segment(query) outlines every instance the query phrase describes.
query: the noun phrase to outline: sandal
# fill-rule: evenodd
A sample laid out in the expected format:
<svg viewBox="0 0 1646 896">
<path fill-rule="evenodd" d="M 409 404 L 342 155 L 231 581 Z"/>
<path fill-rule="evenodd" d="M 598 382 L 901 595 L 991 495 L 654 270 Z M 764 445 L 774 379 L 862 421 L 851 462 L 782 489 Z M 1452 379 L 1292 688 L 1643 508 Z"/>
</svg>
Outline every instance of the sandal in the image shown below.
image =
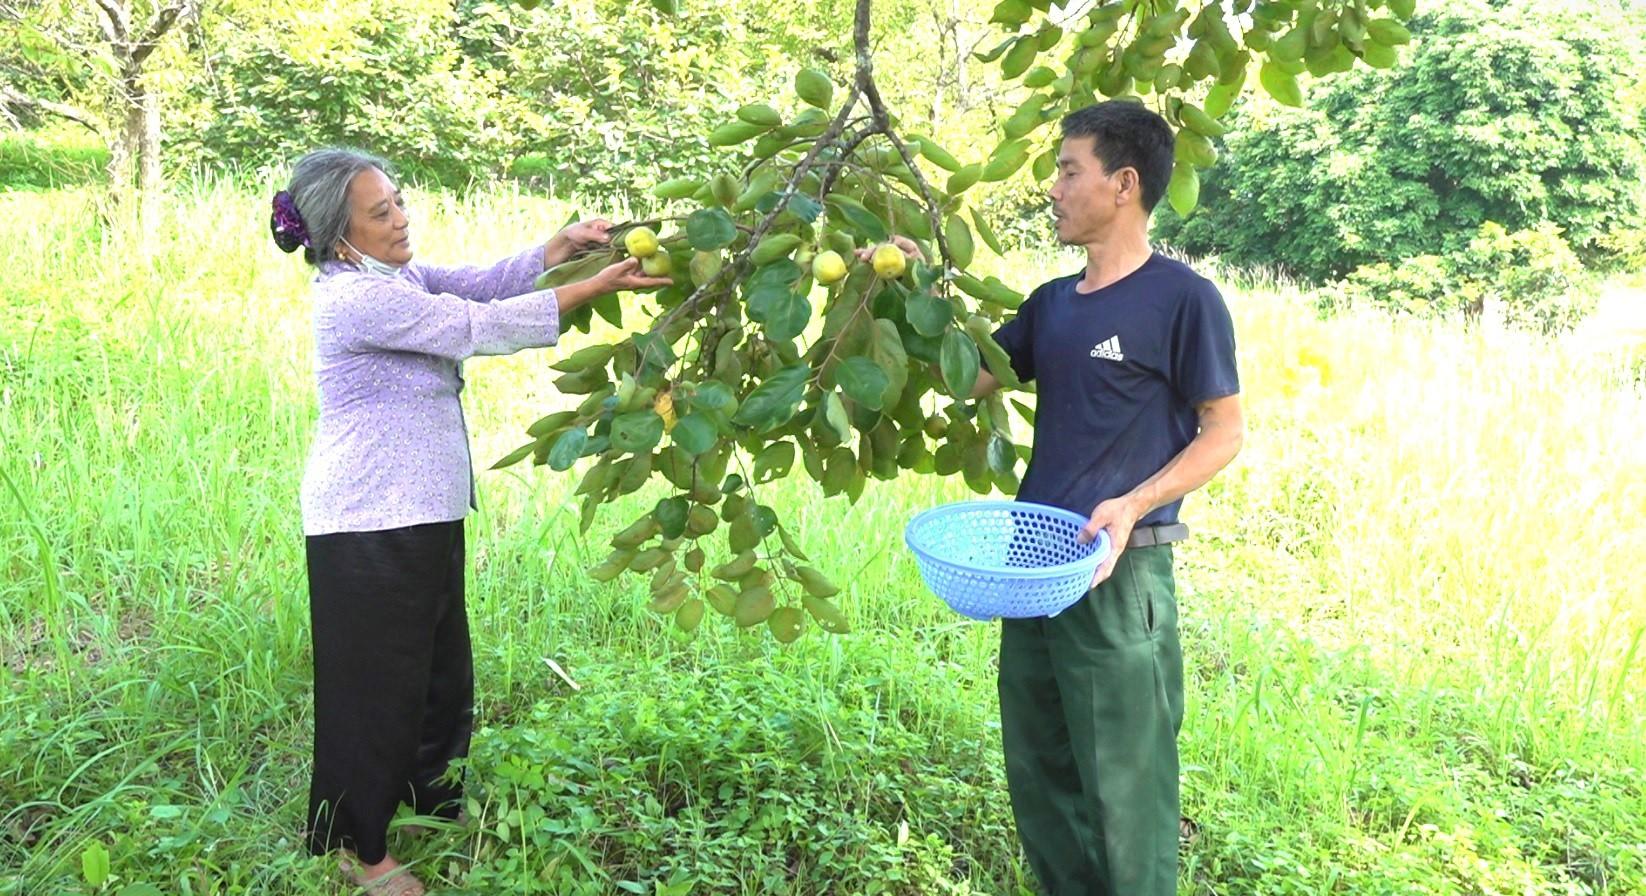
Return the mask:
<svg viewBox="0 0 1646 896">
<path fill-rule="evenodd" d="M 345 856 L 341 861 L 341 869 L 350 882 L 361 888 L 367 896 L 425 896 L 426 892 L 424 885 L 411 873 L 409 866 L 403 865 L 378 878 L 368 880 L 363 877 L 363 870 L 357 859 Z"/>
</svg>

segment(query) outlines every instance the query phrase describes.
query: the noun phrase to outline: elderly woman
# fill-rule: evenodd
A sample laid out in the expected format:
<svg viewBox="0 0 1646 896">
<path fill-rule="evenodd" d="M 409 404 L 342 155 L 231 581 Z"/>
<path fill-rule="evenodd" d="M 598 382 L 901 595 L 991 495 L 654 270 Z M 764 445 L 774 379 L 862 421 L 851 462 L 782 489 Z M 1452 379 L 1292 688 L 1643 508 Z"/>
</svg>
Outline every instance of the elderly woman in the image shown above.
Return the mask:
<svg viewBox="0 0 1646 896">
<path fill-rule="evenodd" d="M 671 281 L 643 276 L 632 258 L 612 265 L 586 280 L 543 291 L 534 288 L 535 277 L 581 248 L 607 241 L 608 221 L 595 220 L 569 226 L 549 241 L 488 267 L 446 267 L 413 262 L 406 206 L 383 161 L 355 151 L 326 148 L 298 160 L 288 189 L 276 195 L 271 225 L 276 243 L 286 253 L 301 248 L 316 271 L 313 301 L 320 417 L 301 490 L 314 652 L 314 764 L 308 817 L 309 849 L 318 856 L 342 849 L 345 871 L 375 893 L 420 894 L 423 886 L 386 851 L 387 824 L 402 802 L 420 814 L 455 817 L 462 786 L 447 766 L 467 753 L 472 723 L 472 663 L 464 600 L 464 518 L 474 499 L 473 475 L 460 399 L 464 359 L 556 344 L 562 315 L 604 294 L 666 285 Z"/>
</svg>

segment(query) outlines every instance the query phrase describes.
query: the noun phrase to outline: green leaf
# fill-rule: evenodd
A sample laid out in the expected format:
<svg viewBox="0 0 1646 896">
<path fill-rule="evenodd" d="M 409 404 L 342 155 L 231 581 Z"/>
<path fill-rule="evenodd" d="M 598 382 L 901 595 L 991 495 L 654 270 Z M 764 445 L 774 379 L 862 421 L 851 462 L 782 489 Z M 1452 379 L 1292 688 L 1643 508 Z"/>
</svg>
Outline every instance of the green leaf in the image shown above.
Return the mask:
<svg viewBox="0 0 1646 896">
<path fill-rule="evenodd" d="M 718 438 L 717 426 L 706 414 L 693 412 L 680 419 L 670 434 L 674 444 L 694 457 L 702 455 L 713 448 Z"/>
<path fill-rule="evenodd" d="M 637 380 L 646 381 L 653 374 L 666 369 L 677 360 L 675 353 L 668 340 L 662 333 L 638 333 L 631 338 L 640 362 L 636 376 Z"/>
<path fill-rule="evenodd" d="M 840 589 L 823 574 L 809 566 L 800 566 L 795 569 L 794 579 L 801 584 L 807 593 L 814 597 L 825 598 L 831 597 L 839 593 Z"/>
<path fill-rule="evenodd" d="M 833 85 L 827 75 L 815 69 L 806 68 L 799 71 L 795 79 L 795 90 L 800 99 L 808 104 L 823 110 L 829 110 L 832 99 Z"/>
<path fill-rule="evenodd" d="M 812 309 L 806 296 L 790 291 L 763 290 L 749 301 L 749 314 L 751 318 L 763 323 L 768 337 L 774 341 L 791 340 L 803 332 L 811 317 Z"/>
<path fill-rule="evenodd" d="M 1192 164 L 1184 161 L 1180 161 L 1175 164 L 1167 189 L 1167 196 L 1174 210 L 1181 216 L 1188 216 L 1198 204 L 1199 184 L 1198 173 Z"/>
<path fill-rule="evenodd" d="M 1001 0 L 994 9 L 990 20 L 990 24 L 1002 24 L 1014 30 L 1027 22 L 1032 14 L 1032 9 L 1026 0 Z"/>
<path fill-rule="evenodd" d="M 1031 146 L 1026 139 L 1015 139 L 999 146 L 981 172 L 981 181 L 994 182 L 1005 180 L 1021 168 L 1028 158 Z"/>
<path fill-rule="evenodd" d="M 528 428 L 527 433 L 531 438 L 542 438 L 556 433 L 576 419 L 577 415 L 576 411 L 562 411 L 547 415 L 535 422 Z"/>
<path fill-rule="evenodd" d="M 825 631 L 835 634 L 845 634 L 850 632 L 850 625 L 844 616 L 830 599 L 805 595 L 802 599 L 802 604 Z"/>
<path fill-rule="evenodd" d="M 622 452 L 635 453 L 648 452 L 658 444 L 663 434 L 664 421 L 650 408 L 617 416 L 612 420 L 611 435 L 611 445 Z"/>
<path fill-rule="evenodd" d="M 954 172 L 961 170 L 962 165 L 955 157 L 929 138 L 917 135 L 911 138 L 919 145 L 922 155 L 930 161 L 947 171 Z"/>
<path fill-rule="evenodd" d="M 962 400 L 968 400 L 978 378 L 980 362 L 977 347 L 967 335 L 958 329 L 951 329 L 944 335 L 940 351 L 940 368 L 945 385 L 952 396 Z"/>
<path fill-rule="evenodd" d="M 761 383 L 743 402 L 733 419 L 733 423 L 763 431 L 775 428 L 791 418 L 803 397 L 805 386 L 811 374 L 811 367 L 804 362 L 780 369 Z"/>
<path fill-rule="evenodd" d="M 946 192 L 952 196 L 962 193 L 978 182 L 984 171 L 984 166 L 980 163 L 975 163 L 963 167 L 950 176 L 946 184 Z"/>
<path fill-rule="evenodd" d="M 101 841 L 91 841 L 82 852 L 81 861 L 83 875 L 87 883 L 94 888 L 101 888 L 110 876 L 110 857 L 107 849 Z"/>
<path fill-rule="evenodd" d="M 996 255 L 1004 256 L 1003 248 L 997 237 L 980 211 L 974 208 L 969 212 L 978 236 Z"/>
<path fill-rule="evenodd" d="M 850 226 L 870 241 L 881 242 L 888 238 L 888 232 L 885 224 L 880 218 L 852 199 L 836 194 L 831 194 L 826 201 L 829 206 L 840 214 Z"/>
<path fill-rule="evenodd" d="M 736 239 L 737 231 L 735 222 L 724 210 L 715 208 L 697 210 L 688 217 L 685 226 L 688 242 L 693 248 L 702 251 L 710 251 L 722 248 L 730 244 Z"/>
<path fill-rule="evenodd" d="M 964 220 L 958 215 L 952 214 L 947 217 L 944 227 L 944 234 L 951 259 L 956 266 L 963 269 L 970 266 L 974 255 L 974 246 L 971 232 Z"/>
<path fill-rule="evenodd" d="M 702 411 L 716 419 L 725 419 L 721 416 L 735 407 L 736 399 L 730 387 L 718 381 L 712 381 L 698 386 L 690 399 L 690 406 L 693 411 Z"/>
<path fill-rule="evenodd" d="M 1284 105 L 1301 108 L 1304 102 L 1302 91 L 1297 79 L 1273 62 L 1266 62 L 1260 69 L 1260 82 L 1266 91 L 1277 101 Z"/>
<path fill-rule="evenodd" d="M 773 108 L 766 104 L 756 103 L 742 106 L 736 112 L 737 117 L 745 122 L 770 128 L 782 126 L 782 116 Z"/>
<path fill-rule="evenodd" d="M 845 360 L 837 369 L 835 375 L 842 391 L 851 399 L 869 410 L 882 410 L 889 379 L 885 372 L 870 358 L 858 356 Z"/>
<path fill-rule="evenodd" d="M 514 450 L 491 466 L 490 470 L 497 470 L 505 468 L 517 463 L 533 453 L 538 445 L 535 440 L 525 444 Z"/>
<path fill-rule="evenodd" d="M 671 16 L 677 15 L 678 11 L 676 0 L 650 0 L 652 6 L 660 13 L 664 15 Z"/>
<path fill-rule="evenodd" d="M 734 121 L 715 128 L 708 136 L 708 141 L 711 146 L 720 147 L 726 147 L 741 143 L 767 132 L 768 128 L 742 121 Z"/>
<path fill-rule="evenodd" d="M 809 559 L 806 555 L 800 548 L 797 542 L 784 527 L 778 526 L 777 530 L 785 551 L 792 556 L 803 561 L 807 561 Z"/>
<path fill-rule="evenodd" d="M 786 208 L 792 214 L 805 223 L 809 224 L 815 222 L 822 213 L 823 205 L 816 200 L 808 196 L 796 193 L 789 197 Z"/>
<path fill-rule="evenodd" d="M 690 506 L 686 498 L 681 495 L 660 500 L 655 506 L 653 514 L 661 528 L 660 532 L 665 539 L 679 538 L 684 534 Z"/>
<path fill-rule="evenodd" d="M 560 436 L 549 453 L 548 464 L 552 470 L 563 472 L 571 468 L 581 456 L 588 441 L 588 431 L 579 428 L 570 430 Z"/>
<path fill-rule="evenodd" d="M 1001 74 L 1007 80 L 1012 80 L 1023 74 L 1033 63 L 1039 52 L 1038 39 L 1033 35 L 1024 35 L 1018 41 L 1005 55 L 1001 62 Z"/>
<path fill-rule="evenodd" d="M 1016 459 L 1016 455 L 1012 443 L 998 432 L 993 432 L 990 436 L 987 447 L 987 460 L 989 469 L 1000 475 L 1012 474 Z"/>
<path fill-rule="evenodd" d="M 847 415 L 840 394 L 831 390 L 823 399 L 822 415 L 824 423 L 835 435 L 840 443 L 847 443 L 851 437 L 851 431 Z M 884 398 L 884 391 L 881 397 L 882 403 Z"/>
<path fill-rule="evenodd" d="M 880 318 L 875 321 L 869 356 L 887 376 L 888 382 L 881 407 L 896 407 L 908 379 L 908 356 L 896 326 L 892 321 Z"/>
<path fill-rule="evenodd" d="M 803 632 L 805 624 L 805 615 L 798 607 L 784 606 L 774 610 L 766 621 L 769 630 L 776 641 L 783 644 L 789 644 L 798 639 Z"/>
<path fill-rule="evenodd" d="M 787 257 L 802 244 L 803 240 L 797 233 L 774 233 L 766 235 L 750 254 L 750 261 L 757 267 L 768 265 Z"/>
<path fill-rule="evenodd" d="M 1210 88 L 1205 100 L 1204 111 L 1214 118 L 1220 118 L 1227 113 L 1241 92 L 1242 84 L 1231 84 L 1227 85 L 1220 83 Z"/>
<path fill-rule="evenodd" d="M 756 505 L 750 513 L 750 519 L 758 536 L 763 539 L 767 537 L 777 529 L 778 521 L 776 513 L 771 507 L 764 505 Z"/>
<path fill-rule="evenodd" d="M 654 196 L 664 199 L 682 199 L 690 196 L 703 185 L 703 181 L 697 178 L 687 177 L 681 177 L 663 181 L 654 186 L 652 192 Z"/>
<path fill-rule="evenodd" d="M 916 332 L 923 336 L 934 337 L 940 336 L 952 320 L 952 310 L 948 302 L 937 296 L 926 293 L 917 293 L 909 297 L 905 304 L 905 314 L 910 324 Z"/>
<path fill-rule="evenodd" d="M 785 440 L 771 444 L 754 457 L 752 473 L 755 484 L 760 484 L 787 476 L 791 469 L 796 457 L 795 443 Z"/>
</svg>

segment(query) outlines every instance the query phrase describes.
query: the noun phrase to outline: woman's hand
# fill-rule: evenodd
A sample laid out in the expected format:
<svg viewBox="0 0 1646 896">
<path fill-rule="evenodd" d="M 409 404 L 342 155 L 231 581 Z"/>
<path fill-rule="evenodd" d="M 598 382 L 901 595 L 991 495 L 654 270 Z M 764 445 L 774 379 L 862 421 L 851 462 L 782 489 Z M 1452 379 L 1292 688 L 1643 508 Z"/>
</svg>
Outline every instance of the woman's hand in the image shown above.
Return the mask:
<svg viewBox="0 0 1646 896">
<path fill-rule="evenodd" d="M 549 240 L 545 247 L 544 255 L 545 267 L 553 267 L 567 260 L 575 253 L 608 243 L 611 222 L 601 217 L 585 221 L 581 221 L 567 226 Z"/>
<path fill-rule="evenodd" d="M 640 259 L 630 257 L 617 262 L 603 269 L 591 279 L 599 281 L 603 288 L 602 294 L 623 291 L 634 291 L 669 286 L 674 283 L 671 277 L 652 277 L 642 272 Z"/>
<path fill-rule="evenodd" d="M 634 258 L 626 258 L 605 268 L 587 279 L 570 283 L 555 289 L 559 310 L 562 315 L 602 296 L 621 291 L 634 291 L 669 286 L 673 284 L 672 278 L 647 276 L 641 270 L 640 261 Z"/>
</svg>

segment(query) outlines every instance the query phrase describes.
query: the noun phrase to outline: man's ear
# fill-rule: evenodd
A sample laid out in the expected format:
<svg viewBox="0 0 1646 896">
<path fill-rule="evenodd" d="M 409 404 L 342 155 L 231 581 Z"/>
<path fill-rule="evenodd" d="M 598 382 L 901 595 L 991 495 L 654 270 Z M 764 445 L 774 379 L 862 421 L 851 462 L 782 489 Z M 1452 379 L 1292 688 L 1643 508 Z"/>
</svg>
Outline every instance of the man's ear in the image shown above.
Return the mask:
<svg viewBox="0 0 1646 896">
<path fill-rule="evenodd" d="M 1136 169 L 1131 167 L 1124 167 L 1117 174 L 1117 187 L 1115 195 L 1117 206 L 1122 206 L 1138 198 L 1141 190 L 1140 177 Z"/>
</svg>

